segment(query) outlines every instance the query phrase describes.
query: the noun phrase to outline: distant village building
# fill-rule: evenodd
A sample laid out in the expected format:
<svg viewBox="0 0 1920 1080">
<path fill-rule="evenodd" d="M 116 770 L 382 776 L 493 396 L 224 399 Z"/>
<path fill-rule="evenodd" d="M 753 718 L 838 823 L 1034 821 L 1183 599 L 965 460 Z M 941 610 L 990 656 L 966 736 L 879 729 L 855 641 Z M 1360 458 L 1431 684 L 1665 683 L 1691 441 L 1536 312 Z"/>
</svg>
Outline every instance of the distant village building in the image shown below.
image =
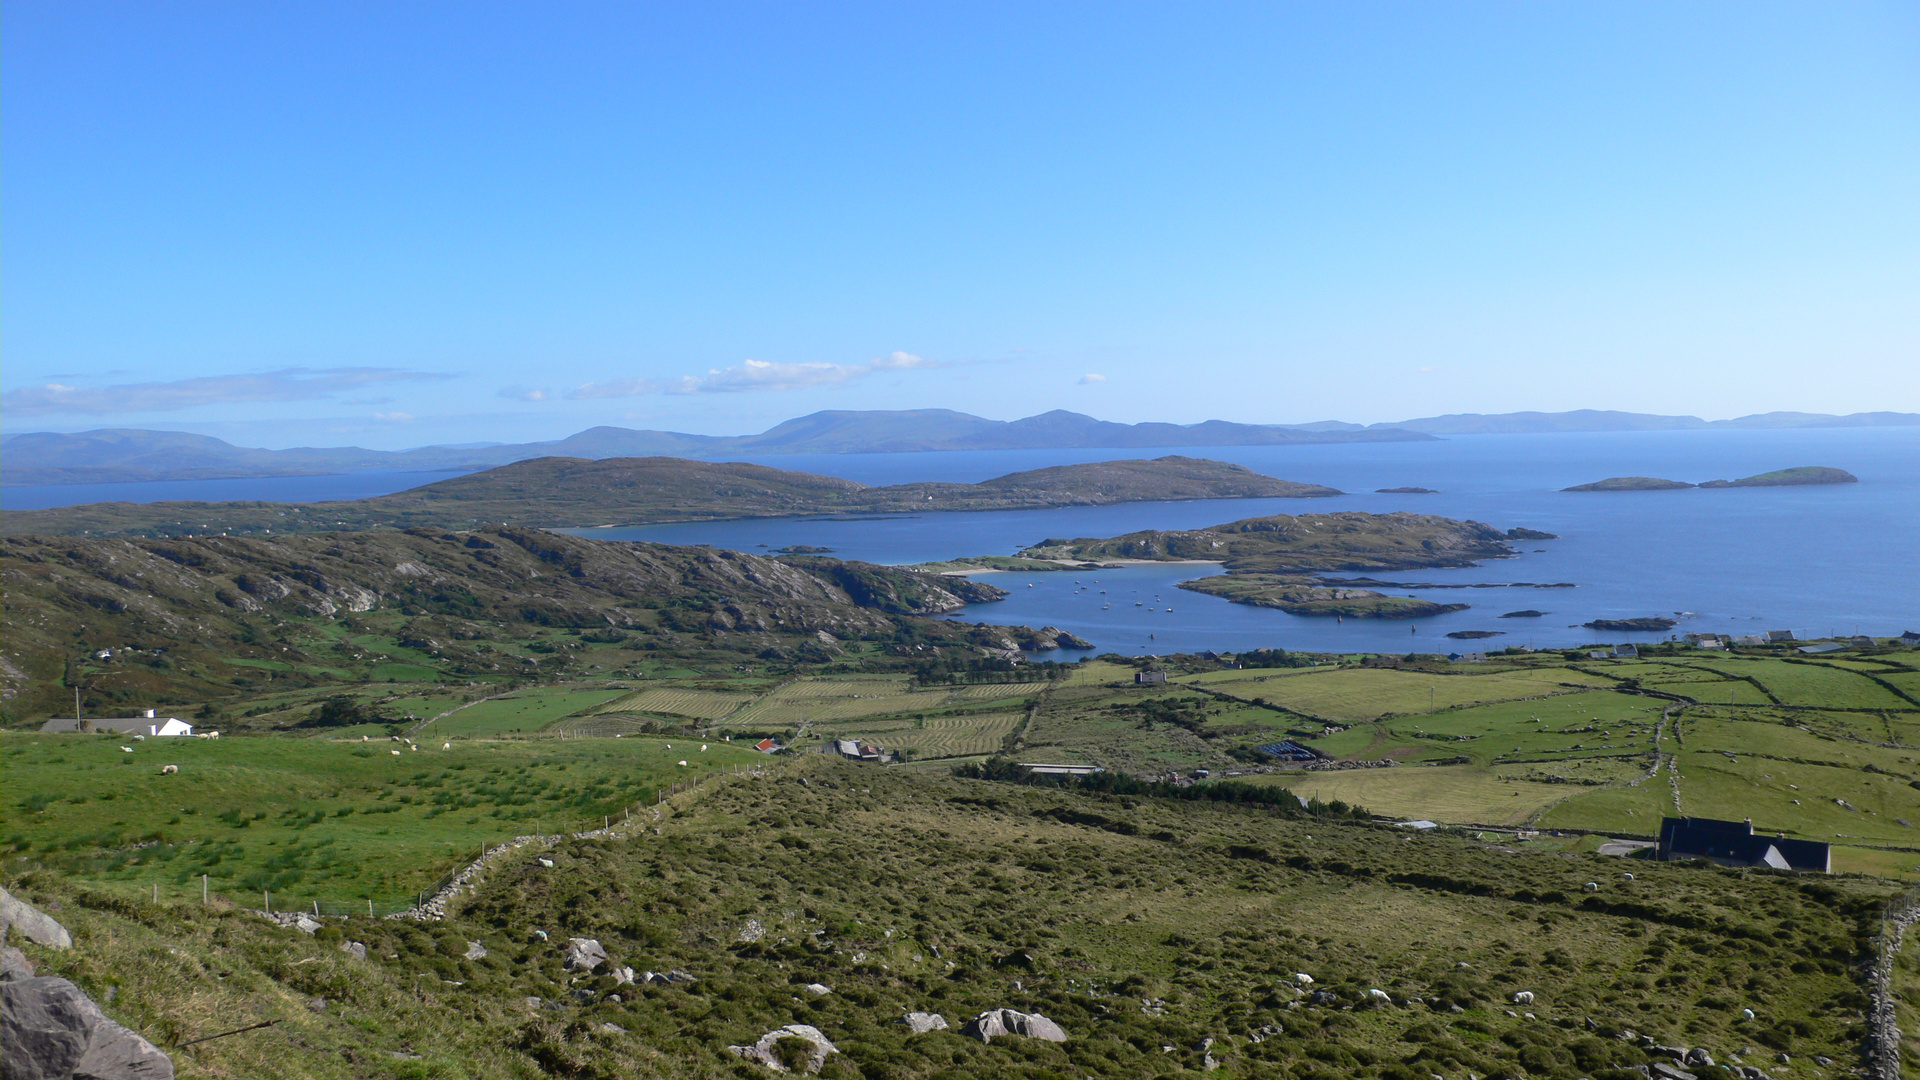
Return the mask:
<svg viewBox="0 0 1920 1080">
<path fill-rule="evenodd" d="M 1792 630 L 1769 630 L 1766 635 L 1769 642 L 1789 642 L 1795 640 Z"/>
<path fill-rule="evenodd" d="M 1260 752 L 1274 758 L 1291 761 L 1310 762 L 1322 759 L 1324 755 L 1313 749 L 1289 739 L 1274 743 L 1261 745 L 1255 748 Z"/>
<path fill-rule="evenodd" d="M 1901 642 L 1910 644 L 1920 643 L 1920 632 L 1908 630 L 1903 632 L 1900 637 Z"/>
<path fill-rule="evenodd" d="M 891 760 L 892 755 L 883 748 L 874 744 L 859 740 L 840 739 L 830 742 L 831 751 L 845 758 L 858 761 L 884 763 Z"/>
<path fill-rule="evenodd" d="M 1683 637 L 1684 642 L 1698 648 L 1715 650 L 1726 648 L 1726 643 L 1719 636 L 1712 634 L 1688 634 Z"/>
<path fill-rule="evenodd" d="M 761 753 L 768 754 L 776 753 L 786 747 L 776 738 L 769 737 L 761 740 L 755 744 L 754 748 Z"/>
<path fill-rule="evenodd" d="M 1822 642 L 1798 647 L 1797 651 L 1803 654 L 1816 655 L 1841 651 L 1846 647 L 1838 642 Z"/>
<path fill-rule="evenodd" d="M 1849 646 L 1858 649 L 1874 648 L 1876 644 L 1873 638 L 1865 635 L 1855 635 L 1849 641 Z"/>
<path fill-rule="evenodd" d="M 1663 818 L 1656 856 L 1661 861 L 1704 859 L 1721 865 L 1758 867 L 1809 872 L 1829 873 L 1831 869 L 1830 847 L 1827 843 L 1755 834 L 1750 820 L 1740 822 L 1703 818 Z"/>
<path fill-rule="evenodd" d="M 1757 646 L 1766 644 L 1767 639 L 1757 635 L 1740 635 L 1735 640 L 1735 644 L 1742 646 Z"/>
<path fill-rule="evenodd" d="M 1160 685 L 1167 683 L 1167 675 L 1165 671 L 1157 670 L 1136 672 L 1135 681 L 1136 685 Z"/>
<path fill-rule="evenodd" d="M 40 730 L 47 733 L 109 733 L 158 737 L 185 737 L 194 735 L 193 727 L 190 723 L 171 717 L 157 717 L 154 710 L 148 709 L 143 717 L 125 718 L 58 718 L 47 721 Z"/>
<path fill-rule="evenodd" d="M 1484 662 L 1486 658 L 1485 652 L 1459 653 L 1448 653 L 1448 661 L 1455 663 L 1465 663 Z"/>
<path fill-rule="evenodd" d="M 1636 645 L 1629 643 L 1614 646 L 1612 652 L 1612 656 L 1616 658 L 1637 658 L 1639 655 L 1638 650 Z"/>
</svg>

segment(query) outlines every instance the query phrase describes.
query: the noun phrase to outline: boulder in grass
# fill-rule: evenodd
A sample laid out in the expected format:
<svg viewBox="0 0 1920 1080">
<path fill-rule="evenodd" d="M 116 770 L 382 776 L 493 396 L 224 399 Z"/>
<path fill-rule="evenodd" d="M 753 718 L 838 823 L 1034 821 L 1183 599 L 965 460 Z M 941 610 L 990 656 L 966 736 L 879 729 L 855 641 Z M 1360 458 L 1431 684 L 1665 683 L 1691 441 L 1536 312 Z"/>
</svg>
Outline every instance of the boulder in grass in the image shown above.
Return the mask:
<svg viewBox="0 0 1920 1080">
<path fill-rule="evenodd" d="M 1058 1024 L 1037 1013 L 1025 1013 L 1007 1007 L 982 1013 L 963 1027 L 960 1034 L 987 1042 L 997 1036 L 1015 1035 L 1055 1042 L 1065 1042 L 1069 1037 Z"/>
<path fill-rule="evenodd" d="M 484 959 L 488 956 L 488 951 L 480 941 L 467 941 L 468 947 L 463 955 L 466 960 L 473 961 Z"/>
<path fill-rule="evenodd" d="M 70 981 L 56 977 L 10 979 L 0 984 L 0 1044 L 6 1047 L 5 1074 L 9 1080 L 171 1080 L 175 1073 L 170 1059 L 138 1034 L 106 1017 L 95 1002 Z"/>
<path fill-rule="evenodd" d="M 0 887 L 0 942 L 6 941 L 10 935 L 16 933 L 39 945 L 56 949 L 70 948 L 72 943 L 68 931 L 59 923 L 32 905 L 18 899 Z"/>
<path fill-rule="evenodd" d="M 19 949 L 9 946 L 0 946 L 0 983 L 35 978 L 35 969 L 30 959 Z"/>
<path fill-rule="evenodd" d="M 908 1012 L 902 1019 L 912 1034 L 920 1034 L 936 1030 L 946 1030 L 950 1027 L 942 1014 L 921 1012 Z"/>
<path fill-rule="evenodd" d="M 768 1032 L 753 1044 L 746 1046 L 728 1046 L 729 1051 L 742 1058 L 760 1063 L 777 1072 L 818 1073 L 828 1056 L 838 1051 L 820 1030 L 810 1025 L 793 1024 Z"/>
<path fill-rule="evenodd" d="M 367 957 L 367 951 L 364 943 L 348 941 L 340 944 L 340 950 L 348 954 L 357 961 L 365 961 Z"/>
<path fill-rule="evenodd" d="M 565 966 L 567 970 L 589 972 L 608 960 L 608 955 L 602 944 L 595 939 L 579 938 L 569 938 L 565 959 Z"/>
</svg>

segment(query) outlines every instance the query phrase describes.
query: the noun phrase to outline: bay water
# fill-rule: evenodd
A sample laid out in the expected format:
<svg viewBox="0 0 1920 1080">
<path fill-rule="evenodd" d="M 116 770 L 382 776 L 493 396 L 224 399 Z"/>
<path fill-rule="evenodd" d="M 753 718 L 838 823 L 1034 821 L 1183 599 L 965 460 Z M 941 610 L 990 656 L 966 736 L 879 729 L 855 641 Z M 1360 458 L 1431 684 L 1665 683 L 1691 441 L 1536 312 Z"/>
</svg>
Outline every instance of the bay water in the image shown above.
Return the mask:
<svg viewBox="0 0 1920 1080">
<path fill-rule="evenodd" d="M 1511 645 L 1550 647 L 1667 637 L 1583 629 L 1587 620 L 1661 616 L 1680 621 L 1671 633 L 1791 630 L 1801 637 L 1920 630 L 1920 427 L 1460 436 L 1429 442 L 1258 447 L 1040 450 L 754 457 L 761 464 L 882 484 L 918 481 L 970 482 L 1048 465 L 1180 454 L 1236 462 L 1268 475 L 1337 487 L 1352 494 L 1322 499 L 1155 502 L 1031 511 L 766 519 L 569 530 L 593 538 L 708 544 L 759 553 L 796 543 L 831 548 L 837 557 L 898 564 L 984 554 L 1007 554 L 1048 537 L 1109 537 L 1140 529 L 1188 529 L 1264 514 L 1344 510 L 1421 512 L 1556 533 L 1560 540 L 1517 543 L 1518 555 L 1474 567 L 1375 574 L 1381 579 L 1418 585 L 1485 587 L 1388 589 L 1469 609 L 1413 622 L 1292 616 L 1179 590 L 1176 583 L 1220 571 L 1212 564 L 1145 565 L 1098 571 L 983 575 L 1012 594 L 1004 601 L 972 606 L 954 616 L 968 621 L 1060 626 L 1093 642 L 1100 651 L 1143 654 L 1270 647 L 1332 651 L 1474 651 Z M 334 476 L 4 489 L 0 503 L 13 510 L 91 501 L 248 498 L 302 502 L 382 494 L 445 478 L 449 474 L 371 471 Z M 1858 485 L 1570 494 L 1561 488 L 1610 476 L 1643 475 L 1698 482 L 1799 465 L 1827 465 L 1855 473 Z M 1406 486 L 1437 489 L 1429 495 L 1379 495 L 1374 489 Z M 1458 630 L 1498 631 L 1483 642 L 1446 638 Z M 1541 617 L 1501 619 L 1502 613 L 1528 609 L 1547 612 Z"/>
</svg>

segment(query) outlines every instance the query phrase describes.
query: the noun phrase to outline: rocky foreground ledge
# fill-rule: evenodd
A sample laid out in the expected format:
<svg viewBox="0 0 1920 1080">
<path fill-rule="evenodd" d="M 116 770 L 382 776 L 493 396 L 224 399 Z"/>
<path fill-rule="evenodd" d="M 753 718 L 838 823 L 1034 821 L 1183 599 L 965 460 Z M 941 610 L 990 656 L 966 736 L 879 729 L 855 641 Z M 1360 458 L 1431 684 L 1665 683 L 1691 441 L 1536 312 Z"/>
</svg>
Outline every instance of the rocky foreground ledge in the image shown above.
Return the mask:
<svg viewBox="0 0 1920 1080">
<path fill-rule="evenodd" d="M 96 1002 L 72 982 L 62 978 L 37 976 L 33 963 L 22 950 L 7 943 L 15 937 L 49 949 L 69 949 L 73 943 L 66 929 L 45 913 L 0 888 L 0 1047 L 4 1048 L 4 1076 L 9 1080 L 170 1080 L 175 1072 L 171 1059 L 137 1033 L 107 1017 Z"/>
</svg>

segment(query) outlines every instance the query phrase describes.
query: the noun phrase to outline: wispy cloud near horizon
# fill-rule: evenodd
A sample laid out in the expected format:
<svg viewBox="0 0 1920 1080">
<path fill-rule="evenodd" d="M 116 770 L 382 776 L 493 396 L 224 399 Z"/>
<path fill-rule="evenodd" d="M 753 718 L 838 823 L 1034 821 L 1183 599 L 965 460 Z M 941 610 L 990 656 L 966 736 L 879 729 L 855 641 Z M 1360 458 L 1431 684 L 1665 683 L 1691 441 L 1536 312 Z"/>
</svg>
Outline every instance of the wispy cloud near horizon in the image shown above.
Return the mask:
<svg viewBox="0 0 1920 1080">
<path fill-rule="evenodd" d="M 103 415 L 184 410 L 207 405 L 254 402 L 285 402 L 324 399 L 342 392 L 386 382 L 448 379 L 450 375 L 389 368 L 347 367 L 326 369 L 289 368 L 265 373 L 207 376 L 179 380 L 83 387 L 53 382 L 38 386 L 10 389 L 0 394 L 0 409 L 16 417 L 66 414 Z"/>
<path fill-rule="evenodd" d="M 651 394 L 690 394 L 793 390 L 843 383 L 876 373 L 926 369 L 947 366 L 942 363 L 899 350 L 861 364 L 811 363 L 786 363 L 749 359 L 737 366 L 710 369 L 704 376 L 687 376 L 667 381 L 638 378 L 585 383 L 566 396 L 575 400 L 630 397 Z"/>
</svg>

